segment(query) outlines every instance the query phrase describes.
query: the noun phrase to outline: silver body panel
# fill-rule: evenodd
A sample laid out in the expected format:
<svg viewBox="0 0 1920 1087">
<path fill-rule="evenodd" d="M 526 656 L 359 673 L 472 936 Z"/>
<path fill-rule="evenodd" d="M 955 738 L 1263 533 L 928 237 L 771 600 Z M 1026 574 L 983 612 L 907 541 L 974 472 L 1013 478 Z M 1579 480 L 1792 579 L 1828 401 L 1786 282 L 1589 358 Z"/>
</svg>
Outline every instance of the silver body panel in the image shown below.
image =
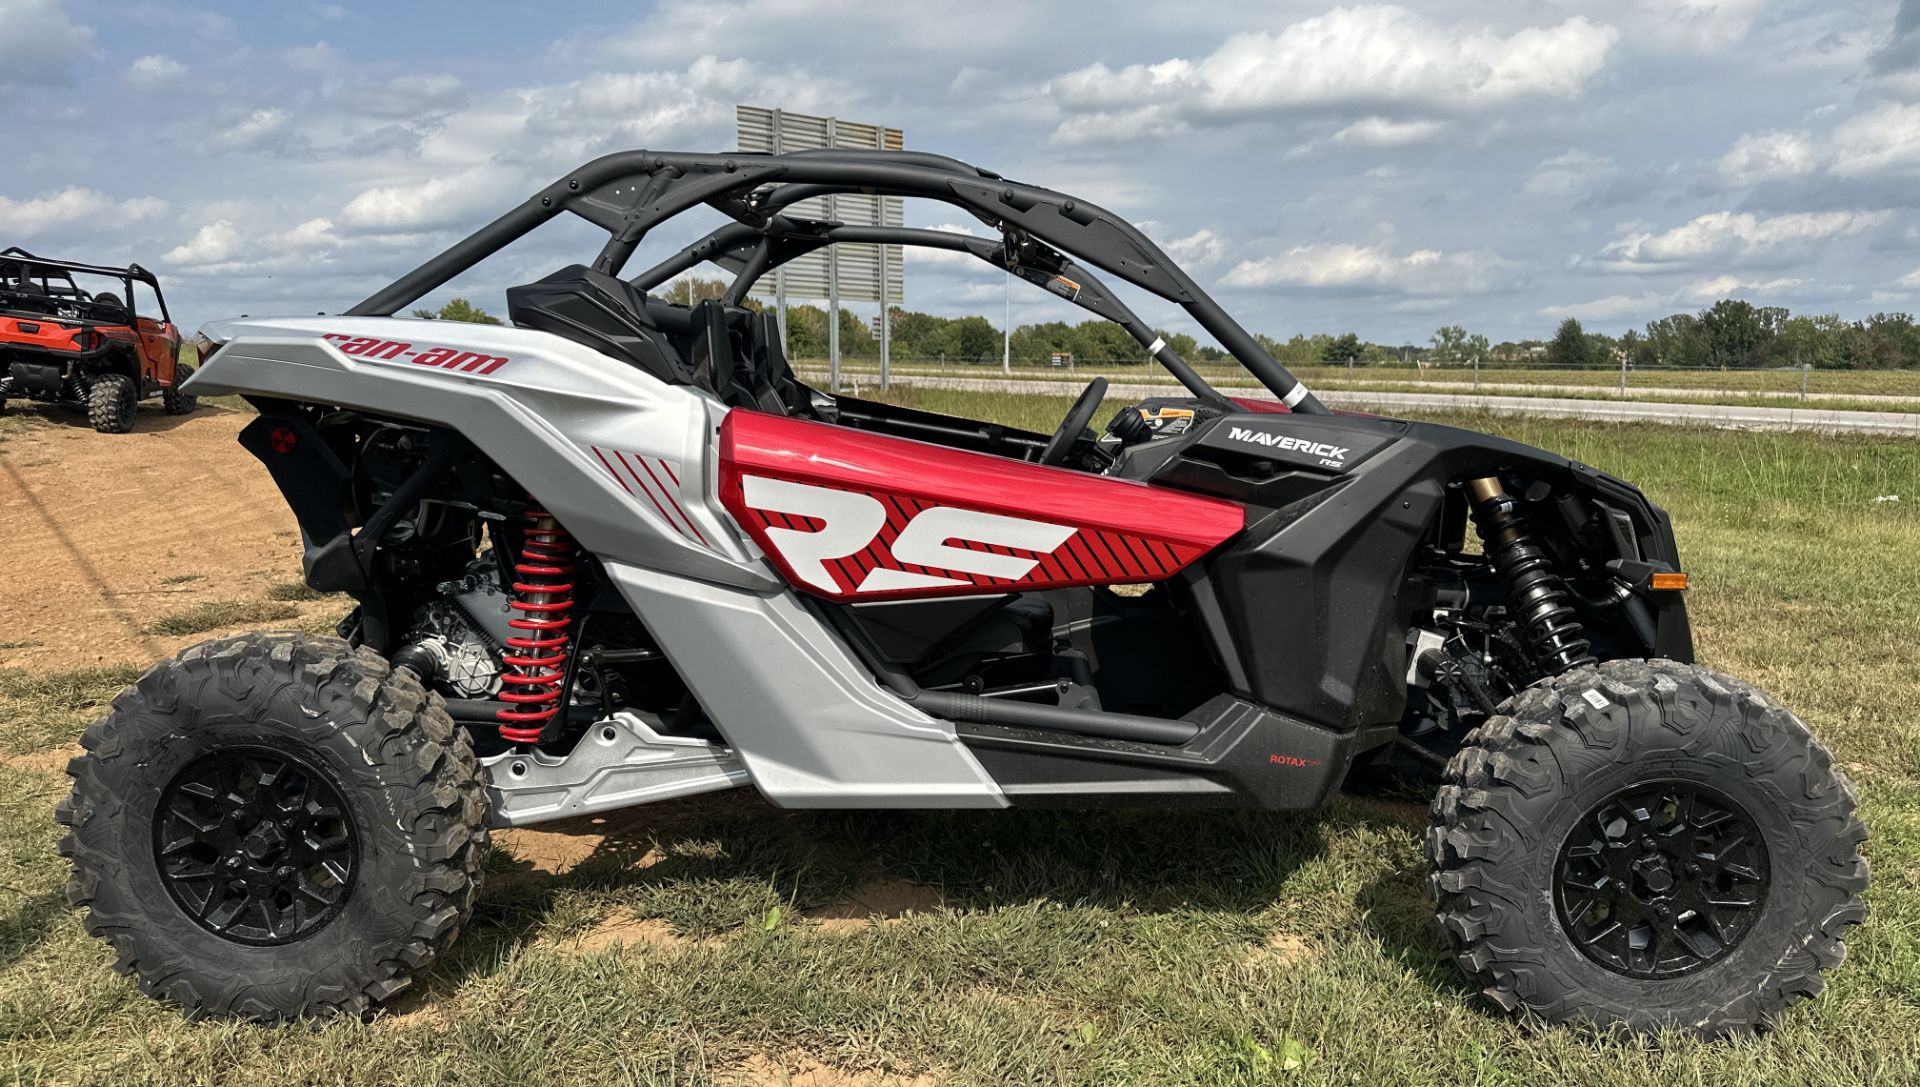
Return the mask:
<svg viewBox="0 0 1920 1087">
<path fill-rule="evenodd" d="M 573 751 L 563 758 L 537 754 L 505 753 L 482 760 L 488 781 L 489 821 L 494 826 L 520 826 L 745 785 L 750 777 L 732 750 L 697 738 L 661 735 L 636 715 L 621 713 L 593 725 Z"/>
<path fill-rule="evenodd" d="M 813 807 L 1001 807 L 1008 801 L 946 722 L 926 716 L 884 690 L 791 591 L 733 524 L 716 499 L 717 429 L 728 408 L 702 389 L 666 384 L 640 370 L 548 333 L 508 327 L 390 318 L 314 317 L 220 321 L 203 330 L 223 347 L 193 376 L 186 389 L 199 395 L 254 394 L 344 407 L 456 429 L 532 494 L 597 558 L 718 727 L 753 784 L 775 804 Z M 574 814 L 585 801 L 513 800 L 516 785 L 494 765 L 491 785 L 519 823 Z M 489 373 L 473 373 L 410 361 L 441 347 L 507 360 Z M 382 357 L 357 357 L 340 347 L 355 340 L 397 345 Z M 548 773 L 539 785 L 549 795 L 560 777 Z"/>
</svg>

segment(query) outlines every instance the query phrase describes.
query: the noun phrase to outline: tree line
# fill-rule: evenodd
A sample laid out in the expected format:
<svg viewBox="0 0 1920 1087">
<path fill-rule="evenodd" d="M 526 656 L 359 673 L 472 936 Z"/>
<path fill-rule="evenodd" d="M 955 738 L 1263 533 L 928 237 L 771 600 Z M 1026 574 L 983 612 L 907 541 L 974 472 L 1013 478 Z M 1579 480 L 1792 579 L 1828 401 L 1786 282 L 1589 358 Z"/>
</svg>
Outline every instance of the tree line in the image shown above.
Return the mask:
<svg viewBox="0 0 1920 1087">
<path fill-rule="evenodd" d="M 1852 322 L 1835 314 L 1793 315 L 1788 309 L 1725 298 L 1695 313 L 1672 314 L 1614 335 L 1588 330 L 1574 317 L 1563 319 L 1551 339 L 1494 342 L 1459 325 L 1441 326 L 1424 345 L 1388 345 L 1362 340 L 1357 333 L 1297 334 L 1284 341 L 1260 334 L 1255 339 L 1285 365 L 1404 365 L 1610 369 L 1622 367 L 1760 368 L 1810 366 L 1823 369 L 1920 369 L 1920 323 L 1904 312 L 1883 312 Z M 1002 331 L 983 316 L 946 317 L 894 307 L 890 314 L 893 357 L 965 363 L 998 363 L 1003 355 Z M 1044 362 L 1055 353 L 1070 353 L 1078 363 L 1149 363 L 1146 350 L 1112 322 L 1092 319 L 1075 324 L 1057 321 L 1018 325 L 1012 334 L 1011 356 L 1022 363 Z M 821 358 L 829 353 L 828 310 L 804 303 L 787 307 L 788 354 L 795 358 Z M 877 358 L 881 348 L 873 327 L 847 309 L 840 310 L 840 353 L 851 358 Z M 719 279 L 683 277 L 661 289 L 662 299 L 685 305 L 723 295 L 727 284 Z M 1224 361 L 1226 353 L 1183 332 L 1158 332 L 1177 353 L 1191 361 Z M 416 310 L 418 317 L 498 323 L 496 319 L 461 298 L 436 311 Z"/>
</svg>

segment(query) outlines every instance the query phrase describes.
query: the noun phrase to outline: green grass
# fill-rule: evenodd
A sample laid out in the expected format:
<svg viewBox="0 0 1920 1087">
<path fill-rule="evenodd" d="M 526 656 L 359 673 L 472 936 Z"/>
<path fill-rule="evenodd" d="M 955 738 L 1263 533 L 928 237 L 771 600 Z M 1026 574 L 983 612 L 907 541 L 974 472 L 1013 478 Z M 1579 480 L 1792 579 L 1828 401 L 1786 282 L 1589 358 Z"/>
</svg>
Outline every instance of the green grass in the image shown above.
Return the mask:
<svg viewBox="0 0 1920 1087">
<path fill-rule="evenodd" d="M 750 1058 L 800 1053 L 840 1071 L 921 1074 L 961 1084 L 1348 1084 L 1835 1085 L 1920 1082 L 1920 813 L 1920 649 L 1910 633 L 1920 606 L 1913 556 L 1920 553 L 1920 442 L 1519 419 L 1448 417 L 1558 450 L 1640 483 L 1676 517 L 1704 661 L 1755 680 L 1798 710 L 1850 768 L 1871 827 L 1872 911 L 1825 995 L 1763 1038 L 1736 1044 L 1596 1040 L 1572 1031 L 1524 1029 L 1477 1007 L 1444 954 L 1421 889 L 1419 803 L 1347 797 L 1320 814 L 778 812 L 742 793 L 660 804 L 593 830 L 608 835 L 584 864 L 559 877 L 528 875 L 510 849 L 495 854 L 477 915 L 449 956 L 385 1019 L 308 1029 L 186 1024 L 107 969 L 111 957 L 62 904 L 51 807 L 66 787 L 58 767 L 0 759 L 0 1062 L 6 1079 L 29 1083 L 731 1083 Z M 0 670 L 0 746 L 9 756 L 66 746 L 134 668 L 48 676 Z M 840 934 L 818 931 L 803 916 L 875 876 L 935 888 L 944 908 Z M 918 407 L 978 412 L 1033 429 L 1052 429 L 1067 399 L 921 392 Z M 584 953 L 575 939 L 617 911 L 666 921 L 682 939 Z M 1261 950 L 1275 934 L 1290 937 L 1287 955 Z"/>
<path fill-rule="evenodd" d="M 304 581 L 299 579 L 288 579 L 276 582 L 269 586 L 267 594 L 270 600 L 279 601 L 307 601 L 325 599 L 328 595 L 312 588 Z"/>
<path fill-rule="evenodd" d="M 271 622 L 298 617 L 299 608 L 280 600 L 272 602 L 221 600 L 202 602 L 163 616 L 145 628 L 148 633 L 173 636 L 186 635 L 254 623 Z"/>
</svg>

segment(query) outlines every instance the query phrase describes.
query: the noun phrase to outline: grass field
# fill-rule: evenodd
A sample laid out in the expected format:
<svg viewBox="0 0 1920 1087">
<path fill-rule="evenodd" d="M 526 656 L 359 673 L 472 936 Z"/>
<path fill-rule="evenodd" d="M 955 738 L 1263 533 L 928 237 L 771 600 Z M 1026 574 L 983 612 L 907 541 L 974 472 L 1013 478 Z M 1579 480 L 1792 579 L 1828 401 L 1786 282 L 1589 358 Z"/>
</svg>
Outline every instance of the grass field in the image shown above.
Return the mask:
<svg viewBox="0 0 1920 1087">
<path fill-rule="evenodd" d="M 1448 418 L 1547 446 L 1639 482 L 1676 516 L 1704 661 L 1769 687 L 1833 745 L 1857 784 L 1871 829 L 1872 911 L 1826 995 L 1759 1040 L 1735 1044 L 1603 1040 L 1515 1025 L 1478 1007 L 1447 959 L 1426 907 L 1418 846 L 1424 797 L 1347 797 L 1323 813 L 781 813 L 743 794 L 665 804 L 579 831 L 592 836 L 563 875 L 533 870 L 553 842 L 523 834 L 496 852 L 476 920 L 422 988 L 372 1024 L 336 1023 L 317 1030 L 186 1024 L 108 970 L 109 957 L 63 904 L 51 808 L 67 786 L 60 769 L 76 734 L 137 671 L 128 665 L 51 676 L 0 671 L 0 1079 L 21 1083 L 796 1084 L 1444 1084 L 1910 1084 L 1920 1080 L 1920 685 L 1915 557 L 1920 551 L 1920 442 L 1500 418 Z M 918 407 L 983 414 L 1049 431 L 1067 400 L 925 392 L 912 396 Z"/>
</svg>

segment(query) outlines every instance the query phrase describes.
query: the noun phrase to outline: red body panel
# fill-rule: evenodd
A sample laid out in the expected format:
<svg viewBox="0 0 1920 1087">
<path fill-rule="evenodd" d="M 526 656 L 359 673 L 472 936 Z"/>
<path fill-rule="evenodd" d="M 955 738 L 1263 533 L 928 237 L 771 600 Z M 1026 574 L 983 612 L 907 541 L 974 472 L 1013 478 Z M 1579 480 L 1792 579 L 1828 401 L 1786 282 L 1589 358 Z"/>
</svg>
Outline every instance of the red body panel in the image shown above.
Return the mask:
<svg viewBox="0 0 1920 1087">
<path fill-rule="evenodd" d="M 65 324 L 54 318 L 24 318 L 0 317 L 0 342 L 43 350 L 78 354 L 89 349 L 96 340 L 87 337 L 85 328 Z"/>
<path fill-rule="evenodd" d="M 1239 397 L 1230 397 L 1231 402 L 1237 406 L 1249 412 L 1262 414 L 1271 413 L 1288 413 L 1292 412 L 1286 405 L 1276 400 Z"/>
<path fill-rule="evenodd" d="M 89 323 L 68 323 L 54 317 L 9 315 L 0 317 L 0 348 L 13 347 L 46 352 L 56 358 L 62 355 L 95 356 L 112 342 L 132 345 L 143 377 L 168 386 L 174 381 L 180 335 L 174 325 L 138 317 L 136 326 Z"/>
<path fill-rule="evenodd" d="M 737 409 L 727 415 L 721 428 L 719 496 L 722 504 L 795 587 L 835 600 L 894 599 L 1155 581 L 1171 576 L 1242 529 L 1244 510 L 1235 503 L 814 422 Z M 798 497 L 783 511 L 750 501 L 749 490 L 768 488 L 767 480 L 802 486 L 782 488 L 782 495 Z M 857 522 L 847 543 L 823 550 L 812 546 L 849 520 Z M 952 565 L 940 566 L 904 560 L 895 550 L 914 556 L 944 554 Z M 902 535 L 930 511 L 938 511 L 903 542 Z M 821 516 L 795 510 L 816 499 Z M 801 562 L 800 547 L 807 544 L 817 562 Z M 994 540 L 1028 540 L 1033 546 L 1011 546 Z"/>
</svg>

